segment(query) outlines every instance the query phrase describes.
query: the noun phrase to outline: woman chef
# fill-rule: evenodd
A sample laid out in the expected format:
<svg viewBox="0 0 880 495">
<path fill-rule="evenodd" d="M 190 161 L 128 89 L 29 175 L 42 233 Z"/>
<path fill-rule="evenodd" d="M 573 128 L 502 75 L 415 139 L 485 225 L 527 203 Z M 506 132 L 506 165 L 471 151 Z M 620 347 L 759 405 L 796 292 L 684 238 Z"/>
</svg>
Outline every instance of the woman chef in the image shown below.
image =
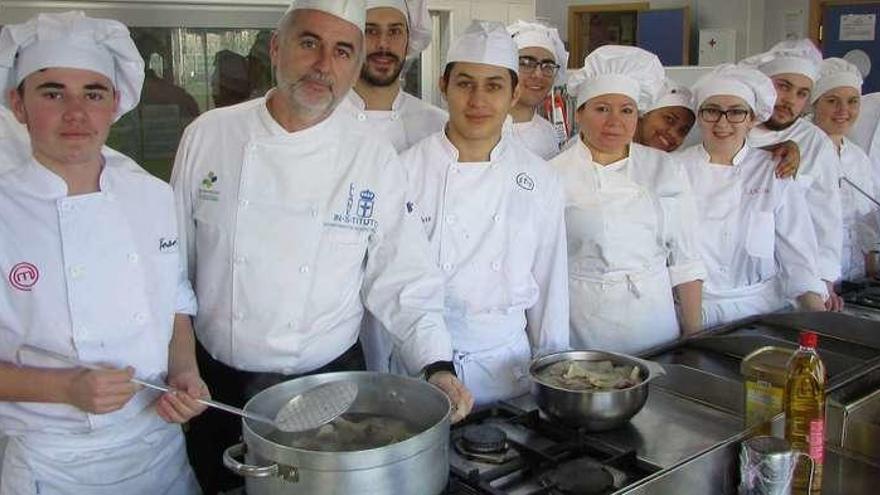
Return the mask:
<svg viewBox="0 0 880 495">
<path fill-rule="evenodd" d="M 651 104 L 664 80 L 664 69 L 655 55 L 639 48 L 607 45 L 596 50 L 587 57 L 583 68 L 569 82 L 570 92 L 577 97 L 577 120 L 580 127 L 580 139 L 550 162 L 563 176 L 566 198 L 566 222 L 568 249 L 571 341 L 572 348 L 587 348 L 633 353 L 673 340 L 681 334 L 697 331 L 700 327 L 701 281 L 706 272 L 697 251 L 693 227 L 695 216 L 694 200 L 682 168 L 665 153 L 633 142 L 639 111 Z M 676 316 L 673 287 L 680 305 L 680 320 Z"/>
<path fill-rule="evenodd" d="M 23 24 L 7 25 L 0 34 L 0 87 L 4 101 L 28 130 L 33 155 L 0 175 L 0 264 L 4 283 L 0 293 L 0 432 L 10 437 L 3 463 L 0 494 L 192 494 L 200 492 L 188 464 L 180 425 L 204 409 L 194 399 L 208 394 L 196 367 L 190 318 L 197 308 L 179 253 L 177 225 L 171 189 L 122 155 L 101 151 L 112 123 L 138 103 L 145 67 L 126 27 L 115 21 L 89 18 L 78 12 L 39 15 Z M 23 348 L 27 344 L 106 368 L 99 371 L 83 369 Z M 169 384 L 180 392 L 162 395 L 137 389 L 129 380 L 133 377 Z"/>
<path fill-rule="evenodd" d="M 750 130 L 769 118 L 776 100 L 776 93 L 771 79 L 754 69 L 723 65 L 699 80 L 693 88 L 695 109 L 703 141 L 674 156 L 684 165 L 697 201 L 699 215 L 698 244 L 708 272 L 703 289 L 703 322 L 705 326 L 715 325 L 757 314 L 773 312 L 785 307 L 788 301 L 796 301 L 801 308 L 814 311 L 824 311 L 825 285 L 819 277 L 816 264 L 817 243 L 811 221 L 804 213 L 808 209 L 802 192 L 791 179 L 777 179 L 774 174 L 772 154 L 766 151 L 749 146 L 746 139 Z"/>
</svg>

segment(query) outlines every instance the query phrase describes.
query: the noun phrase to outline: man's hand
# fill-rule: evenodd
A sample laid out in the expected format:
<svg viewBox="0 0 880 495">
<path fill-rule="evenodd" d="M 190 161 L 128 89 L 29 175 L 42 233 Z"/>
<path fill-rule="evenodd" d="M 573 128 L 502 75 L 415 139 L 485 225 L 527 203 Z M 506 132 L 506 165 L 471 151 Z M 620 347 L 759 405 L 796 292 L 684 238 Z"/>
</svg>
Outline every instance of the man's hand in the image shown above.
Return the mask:
<svg viewBox="0 0 880 495">
<path fill-rule="evenodd" d="M 139 387 L 130 381 L 134 374 L 134 368 L 128 367 L 124 369 L 106 370 L 75 370 L 66 391 L 66 402 L 86 412 L 97 414 L 105 414 L 121 409 L 131 398 L 135 394 Z"/>
<path fill-rule="evenodd" d="M 775 160 L 779 160 L 775 172 L 777 178 L 782 178 L 795 177 L 799 168 L 800 162 L 800 151 L 798 145 L 794 142 L 789 140 L 763 149 L 765 149 L 771 152 Z"/>
<path fill-rule="evenodd" d="M 844 304 L 843 300 L 835 291 L 833 283 L 826 281 L 827 289 L 829 296 L 825 301 L 825 307 L 827 311 L 838 312 L 842 311 Z"/>
<path fill-rule="evenodd" d="M 428 378 L 428 382 L 440 388 L 449 398 L 452 404 L 452 415 L 451 422 L 455 423 L 467 416 L 473 407 L 474 399 L 472 395 L 462 383 L 458 379 L 455 375 L 447 371 L 439 371 L 434 373 Z"/>
<path fill-rule="evenodd" d="M 808 292 L 797 297 L 797 299 L 801 310 L 811 312 L 819 312 L 826 311 L 826 307 L 825 303 L 820 295 L 814 292 Z"/>
<path fill-rule="evenodd" d="M 156 413 L 167 422 L 182 424 L 203 412 L 207 407 L 196 399 L 210 399 L 210 394 L 207 386 L 196 371 L 182 372 L 170 378 L 166 382 L 173 390 L 162 395 L 156 402 Z"/>
</svg>

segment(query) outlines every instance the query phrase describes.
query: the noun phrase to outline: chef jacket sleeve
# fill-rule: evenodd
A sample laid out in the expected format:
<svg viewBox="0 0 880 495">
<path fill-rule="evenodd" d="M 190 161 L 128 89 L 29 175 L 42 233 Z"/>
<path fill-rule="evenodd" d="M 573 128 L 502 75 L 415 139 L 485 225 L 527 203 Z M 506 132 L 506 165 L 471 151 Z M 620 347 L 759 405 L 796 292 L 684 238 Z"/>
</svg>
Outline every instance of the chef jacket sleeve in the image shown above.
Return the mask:
<svg viewBox="0 0 880 495">
<path fill-rule="evenodd" d="M 878 249 L 880 240 L 880 211 L 875 204 L 858 191 L 852 191 L 856 199 L 855 226 L 858 246 L 863 254 Z M 859 156 L 855 172 L 859 176 L 853 182 L 857 183 L 868 194 L 876 198 L 878 190 L 872 176 L 871 169 L 871 164 L 869 160 L 864 160 L 865 157 Z M 842 187 L 852 187 L 848 184 L 843 184 Z"/>
<path fill-rule="evenodd" d="M 169 224 L 174 226 L 178 233 L 178 273 L 175 304 L 175 313 L 195 316 L 197 309 L 196 297 L 189 279 L 187 271 L 187 260 L 186 249 L 178 218 L 179 214 L 179 209 L 177 205 L 178 198 L 175 192 L 173 197 L 168 200 L 174 204 L 174 209 L 170 211 L 168 220 Z"/>
<path fill-rule="evenodd" d="M 789 179 L 782 179 L 782 198 L 774 212 L 775 217 L 776 259 L 780 266 L 783 290 L 786 298 L 792 300 L 807 292 L 813 292 L 820 295 L 823 299 L 827 298 L 827 287 L 819 275 L 817 264 L 818 245 L 813 224 L 809 217 L 802 213 L 808 209 L 803 190 Z"/>
<path fill-rule="evenodd" d="M 193 140 L 194 127 L 189 125 L 184 132 L 176 153 L 174 165 L 172 170 L 171 183 L 174 192 L 179 238 L 179 242 L 182 261 L 182 269 L 187 280 L 192 281 L 195 276 L 195 222 L 193 212 L 193 194 L 192 169 L 194 164 L 189 160 L 189 150 Z"/>
<path fill-rule="evenodd" d="M 382 189 L 383 198 L 377 198 L 374 208 L 378 209 L 380 224 L 369 237 L 361 297 L 366 308 L 388 329 L 405 367 L 410 374 L 416 375 L 427 365 L 436 361 L 452 361 L 452 343 L 443 318 L 444 290 L 442 275 L 430 260 L 428 240 L 417 214 L 407 210 L 408 186 L 403 168 L 390 146 L 381 172 L 386 186 Z"/>
<path fill-rule="evenodd" d="M 683 166 L 676 160 L 671 159 L 664 164 L 666 174 L 664 180 L 670 182 L 662 190 L 670 191 L 659 198 L 663 222 L 663 237 L 668 253 L 667 264 L 672 287 L 691 281 L 705 279 L 707 275 L 706 269 L 699 252 L 696 236 L 696 227 L 698 220 L 696 202 Z"/>
<path fill-rule="evenodd" d="M 805 160 L 817 160 L 810 169 L 810 175 L 800 174 L 796 181 L 806 188 L 805 194 L 808 210 L 812 219 L 818 244 L 817 265 L 821 279 L 834 282 L 841 276 L 842 242 L 843 231 L 839 181 L 839 162 L 830 140 L 825 139 L 815 156 L 801 157 Z"/>
<path fill-rule="evenodd" d="M 538 244 L 532 268 L 532 275 L 537 283 L 539 294 L 536 303 L 526 310 L 527 330 L 534 357 L 569 349 L 569 306 L 566 232 L 564 219 L 565 197 L 560 177 L 553 170 L 545 192 L 546 199 L 542 224 L 543 230 L 539 235 Z"/>
</svg>

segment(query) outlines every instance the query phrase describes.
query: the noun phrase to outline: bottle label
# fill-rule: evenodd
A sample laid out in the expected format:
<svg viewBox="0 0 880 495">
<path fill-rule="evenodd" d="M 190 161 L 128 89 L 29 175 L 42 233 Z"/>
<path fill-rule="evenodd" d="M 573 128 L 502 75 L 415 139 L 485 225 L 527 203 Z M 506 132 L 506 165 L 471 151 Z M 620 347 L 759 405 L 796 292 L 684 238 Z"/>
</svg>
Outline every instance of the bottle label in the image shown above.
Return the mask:
<svg viewBox="0 0 880 495">
<path fill-rule="evenodd" d="M 809 437 L 809 455 L 815 463 L 822 465 L 824 458 L 824 418 L 810 420 Z"/>
</svg>

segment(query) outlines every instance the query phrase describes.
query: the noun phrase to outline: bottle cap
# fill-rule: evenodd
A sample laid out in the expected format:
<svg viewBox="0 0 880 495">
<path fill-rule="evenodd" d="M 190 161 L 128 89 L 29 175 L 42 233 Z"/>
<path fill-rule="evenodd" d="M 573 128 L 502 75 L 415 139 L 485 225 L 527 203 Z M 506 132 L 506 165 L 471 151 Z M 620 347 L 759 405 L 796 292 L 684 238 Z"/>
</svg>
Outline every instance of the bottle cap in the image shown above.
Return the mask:
<svg viewBox="0 0 880 495">
<path fill-rule="evenodd" d="M 799 338 L 799 344 L 804 347 L 812 348 L 816 348 L 818 343 L 818 335 L 811 331 L 801 331 Z"/>
</svg>

